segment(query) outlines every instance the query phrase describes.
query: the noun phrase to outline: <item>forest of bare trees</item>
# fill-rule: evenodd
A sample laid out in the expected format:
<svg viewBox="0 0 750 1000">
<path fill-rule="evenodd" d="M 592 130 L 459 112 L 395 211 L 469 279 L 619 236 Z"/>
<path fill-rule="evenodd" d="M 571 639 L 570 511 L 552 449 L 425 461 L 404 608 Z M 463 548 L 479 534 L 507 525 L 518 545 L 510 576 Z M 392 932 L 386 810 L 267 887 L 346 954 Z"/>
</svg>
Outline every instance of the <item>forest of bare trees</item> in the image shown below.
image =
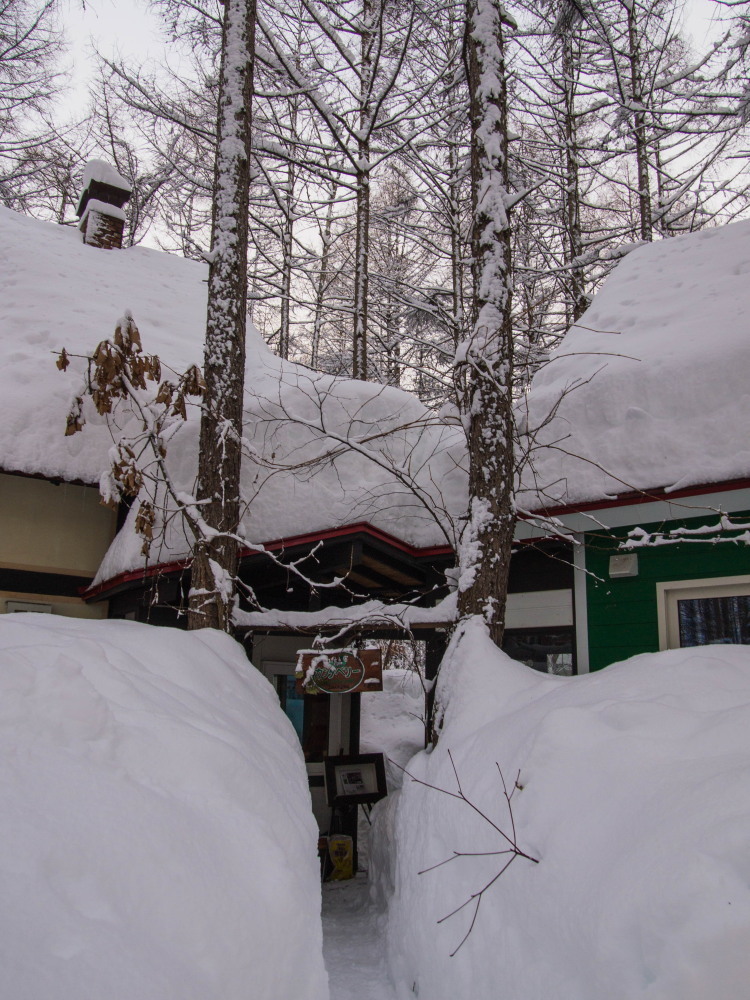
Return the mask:
<svg viewBox="0 0 750 1000">
<path fill-rule="evenodd" d="M 248 276 L 251 318 L 277 353 L 327 371 L 413 388 L 427 403 L 441 403 L 456 393 L 453 358 L 469 329 L 472 247 L 467 11 L 464 4 L 393 2 L 389 0 L 266 0 L 258 5 L 253 117 Z M 534 357 L 581 314 L 594 288 L 629 245 L 731 220 L 747 210 L 747 3 L 716 3 L 716 29 L 699 52 L 684 39 L 685 6 L 676 0 L 610 0 L 595 4 L 566 2 L 512 5 L 506 47 L 509 186 L 516 198 L 510 221 L 514 340 L 522 358 Z M 222 5 L 215 0 L 156 2 L 177 58 L 167 68 L 101 59 L 89 106 L 76 120 L 61 124 L 54 112 L 65 26 L 52 3 L 6 0 L 0 7 L 0 197 L 6 205 L 61 222 L 73 222 L 81 165 L 93 154 L 109 159 L 134 185 L 126 237 L 198 257 L 209 250 Z"/>
</svg>

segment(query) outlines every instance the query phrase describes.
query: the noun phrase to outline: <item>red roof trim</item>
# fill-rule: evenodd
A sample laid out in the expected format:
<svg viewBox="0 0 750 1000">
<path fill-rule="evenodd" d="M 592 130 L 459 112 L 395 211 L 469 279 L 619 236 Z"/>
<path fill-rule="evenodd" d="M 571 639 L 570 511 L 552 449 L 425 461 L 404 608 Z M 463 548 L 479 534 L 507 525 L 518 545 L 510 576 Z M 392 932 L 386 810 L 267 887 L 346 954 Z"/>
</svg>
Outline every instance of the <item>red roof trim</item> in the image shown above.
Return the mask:
<svg viewBox="0 0 750 1000">
<path fill-rule="evenodd" d="M 87 600 L 95 598 L 124 584 L 138 580 L 149 579 L 159 574 L 168 574 L 184 570 L 190 565 L 191 559 L 147 566 L 142 569 L 124 572 L 102 583 L 90 588 L 79 588 L 79 594 Z"/>
<path fill-rule="evenodd" d="M 701 494 L 750 488 L 750 479 L 739 479 L 725 482 L 696 485 L 670 491 L 665 487 L 649 490 L 628 492 L 610 499 L 578 503 L 545 508 L 532 512 L 531 517 L 535 513 L 545 516 L 556 516 L 568 513 L 573 513 L 653 502 L 666 501 L 695 496 Z"/>
<path fill-rule="evenodd" d="M 274 540 L 263 544 L 263 548 L 272 551 L 277 551 L 294 546 L 314 543 L 323 540 L 341 538 L 360 533 L 365 533 L 413 557 L 422 558 L 435 555 L 452 554 L 454 550 L 449 545 L 420 548 L 403 541 L 392 535 L 365 522 L 358 522 L 353 524 L 337 528 Z M 241 557 L 255 554 L 256 550 L 251 548 L 242 549 Z"/>
<path fill-rule="evenodd" d="M 341 538 L 363 533 L 379 540 L 415 558 L 426 558 L 444 555 L 453 555 L 453 549 L 450 545 L 421 548 L 409 544 L 365 522 L 359 522 L 354 524 L 334 529 L 277 539 L 263 544 L 263 549 L 274 552 L 300 545 L 311 544 L 330 539 Z M 81 588 L 79 592 L 88 599 L 93 599 L 122 585 L 139 580 L 149 579 L 160 574 L 169 574 L 185 570 L 191 563 L 190 558 L 170 563 L 158 564 L 138 570 L 124 572 L 90 589 Z M 245 548 L 240 551 L 240 558 L 262 553 L 261 549 Z"/>
<path fill-rule="evenodd" d="M 646 491 L 632 491 L 610 499 L 550 507 L 534 512 L 544 516 L 554 516 L 659 501 L 667 501 L 694 496 L 707 492 L 728 491 L 750 488 L 750 479 L 740 479 L 718 483 L 697 485 L 672 491 L 662 488 Z M 379 540 L 415 558 L 424 558 L 453 555 L 453 548 L 448 545 L 417 548 L 364 521 L 338 528 L 274 540 L 264 544 L 264 548 L 273 552 L 296 546 L 363 533 Z M 190 565 L 190 559 L 164 564 L 159 564 L 140 570 L 125 572 L 91 589 L 81 588 L 80 593 L 88 599 L 92 599 L 127 583 L 184 570 Z M 239 553 L 241 558 L 260 553 L 256 549 L 246 548 Z"/>
</svg>

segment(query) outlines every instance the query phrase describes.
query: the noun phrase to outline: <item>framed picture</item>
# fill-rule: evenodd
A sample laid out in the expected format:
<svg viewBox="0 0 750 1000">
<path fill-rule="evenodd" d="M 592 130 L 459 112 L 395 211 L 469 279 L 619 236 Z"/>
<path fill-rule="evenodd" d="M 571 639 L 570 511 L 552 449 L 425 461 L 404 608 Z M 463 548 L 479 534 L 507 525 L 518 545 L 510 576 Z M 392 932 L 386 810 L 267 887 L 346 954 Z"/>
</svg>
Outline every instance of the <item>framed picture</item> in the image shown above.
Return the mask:
<svg viewBox="0 0 750 1000">
<path fill-rule="evenodd" d="M 328 805 L 359 804 L 373 803 L 384 797 L 387 793 L 384 759 L 383 754 L 376 753 L 330 757 L 325 760 L 325 779 Z"/>
</svg>

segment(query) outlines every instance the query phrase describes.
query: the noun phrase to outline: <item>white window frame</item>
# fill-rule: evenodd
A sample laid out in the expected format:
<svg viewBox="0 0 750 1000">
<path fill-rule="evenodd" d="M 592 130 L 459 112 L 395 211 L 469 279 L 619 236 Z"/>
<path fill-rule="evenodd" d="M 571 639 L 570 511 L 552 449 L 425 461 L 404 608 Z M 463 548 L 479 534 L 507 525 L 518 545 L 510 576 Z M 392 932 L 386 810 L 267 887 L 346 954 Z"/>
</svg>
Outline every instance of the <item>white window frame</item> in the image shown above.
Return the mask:
<svg viewBox="0 0 750 1000">
<path fill-rule="evenodd" d="M 663 582 L 656 583 L 659 646 L 660 650 L 681 648 L 679 640 L 678 600 L 689 599 L 750 595 L 750 575 L 735 576 Z"/>
</svg>

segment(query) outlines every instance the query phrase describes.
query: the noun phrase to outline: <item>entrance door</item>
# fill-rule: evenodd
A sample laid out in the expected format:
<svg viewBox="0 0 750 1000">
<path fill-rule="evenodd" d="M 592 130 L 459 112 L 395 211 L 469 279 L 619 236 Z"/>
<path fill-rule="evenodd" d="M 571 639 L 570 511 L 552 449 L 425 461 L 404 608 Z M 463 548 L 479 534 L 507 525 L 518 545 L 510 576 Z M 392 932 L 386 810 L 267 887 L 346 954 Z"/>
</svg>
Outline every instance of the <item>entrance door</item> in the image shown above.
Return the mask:
<svg viewBox="0 0 750 1000">
<path fill-rule="evenodd" d="M 316 762 L 323 761 L 328 751 L 330 721 L 329 700 L 326 695 L 311 695 L 298 693 L 295 674 L 285 672 L 275 674 L 273 679 L 283 710 L 292 723 L 302 746 L 306 762 Z M 285 671 L 289 669 L 288 665 L 284 665 Z"/>
<path fill-rule="evenodd" d="M 326 801 L 324 774 L 324 762 L 326 757 L 355 752 L 358 748 L 352 748 L 350 730 L 352 702 L 353 695 L 300 695 L 296 691 L 295 662 L 262 660 L 262 668 L 264 673 L 274 685 L 279 697 L 281 706 L 292 723 L 300 740 L 305 759 L 312 800 L 313 811 L 322 833 L 327 833 L 330 827 L 331 811 Z"/>
</svg>

